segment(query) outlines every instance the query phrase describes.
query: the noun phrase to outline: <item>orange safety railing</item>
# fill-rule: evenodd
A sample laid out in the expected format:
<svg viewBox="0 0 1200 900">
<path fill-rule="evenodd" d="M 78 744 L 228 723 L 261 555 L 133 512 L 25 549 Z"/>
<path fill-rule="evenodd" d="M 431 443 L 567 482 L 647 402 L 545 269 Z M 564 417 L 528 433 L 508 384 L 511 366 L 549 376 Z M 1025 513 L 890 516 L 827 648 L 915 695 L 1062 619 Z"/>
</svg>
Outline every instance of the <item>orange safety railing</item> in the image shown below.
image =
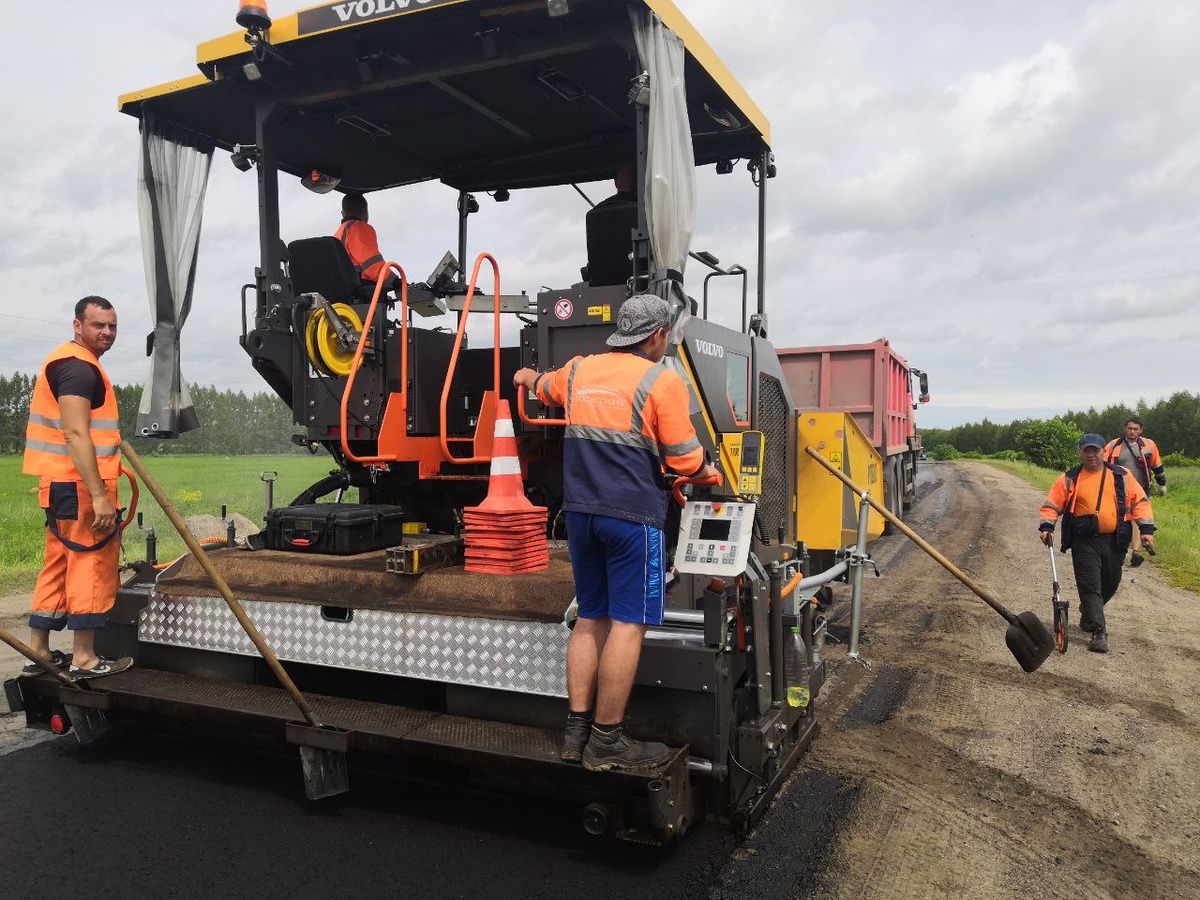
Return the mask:
<svg viewBox="0 0 1200 900">
<path fill-rule="evenodd" d="M 385 262 L 380 271 L 347 378 L 340 405 L 340 442 L 347 459 L 356 463 L 372 465 L 397 461 L 396 453 L 359 456 L 350 451 L 348 436 L 348 407 L 357 371 L 361 364 L 362 356 L 368 341 L 375 314 L 387 275 L 394 270 L 398 275 L 401 288 L 401 389 L 399 395 L 402 407 L 407 410 L 408 333 L 407 282 L 404 270 L 395 262 Z"/>
<path fill-rule="evenodd" d="M 566 427 L 569 423 L 567 419 L 532 418 L 527 415 L 525 404 L 526 389 L 522 387 L 517 390 L 517 407 L 518 415 L 522 422 L 532 425 L 539 426 L 559 426 Z"/>
<path fill-rule="evenodd" d="M 456 464 L 468 464 L 485 463 L 491 461 L 490 444 L 486 446 L 489 453 L 475 456 L 481 428 L 490 436 L 495 415 L 495 407 L 500 391 L 500 275 L 497 262 L 491 254 L 481 252 L 475 262 L 464 302 L 440 400 L 439 415 L 439 439 L 442 456 L 445 461 Z M 474 437 L 450 438 L 447 433 L 447 406 L 452 383 L 481 266 L 485 259 L 491 264 L 494 277 L 493 300 L 494 323 L 493 348 L 493 386 L 490 399 L 486 391 L 484 395 Z M 452 440 L 458 442 L 470 442 L 472 446 L 471 455 L 466 457 L 456 457 L 451 454 L 449 444 Z M 491 416 L 484 415 L 490 410 Z"/>
</svg>

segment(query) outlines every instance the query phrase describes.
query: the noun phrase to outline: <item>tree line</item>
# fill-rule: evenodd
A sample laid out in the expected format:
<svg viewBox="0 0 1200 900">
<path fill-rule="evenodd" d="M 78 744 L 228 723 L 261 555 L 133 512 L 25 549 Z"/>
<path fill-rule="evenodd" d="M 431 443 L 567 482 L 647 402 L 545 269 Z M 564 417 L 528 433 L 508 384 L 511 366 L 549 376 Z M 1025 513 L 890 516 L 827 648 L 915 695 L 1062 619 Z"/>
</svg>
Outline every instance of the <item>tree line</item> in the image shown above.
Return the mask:
<svg viewBox="0 0 1200 900">
<path fill-rule="evenodd" d="M 1068 468 L 1077 462 L 1077 447 L 1072 445 L 1083 433 L 1097 433 L 1109 440 L 1122 435 L 1125 420 L 1135 415 L 1142 419 L 1146 436 L 1154 439 L 1164 456 L 1191 459 L 1200 458 L 1200 395 L 1182 391 L 1151 405 L 1141 400 L 1136 407 L 1112 405 L 1099 410 L 1093 407 L 1085 411 L 1069 411 L 1048 420 L 1024 419 L 1001 425 L 987 420 L 946 429 L 922 428 L 922 445 L 931 451 L 935 448 L 948 447 L 958 453 L 972 453 L 990 456 L 998 454 L 1021 454 L 1038 464 L 1053 468 Z"/>
<path fill-rule="evenodd" d="M 221 455 L 278 454 L 302 451 L 291 440 L 292 435 L 302 429 L 293 424 L 291 411 L 276 395 L 263 392 L 248 395 L 244 392 L 189 385 L 192 400 L 202 426 L 173 440 L 134 437 L 142 385 L 114 385 L 120 412 L 121 430 L 139 453 L 155 455 Z M 9 376 L 0 376 L 0 454 L 18 454 L 24 451 L 25 429 L 35 377 L 19 372 Z"/>
</svg>

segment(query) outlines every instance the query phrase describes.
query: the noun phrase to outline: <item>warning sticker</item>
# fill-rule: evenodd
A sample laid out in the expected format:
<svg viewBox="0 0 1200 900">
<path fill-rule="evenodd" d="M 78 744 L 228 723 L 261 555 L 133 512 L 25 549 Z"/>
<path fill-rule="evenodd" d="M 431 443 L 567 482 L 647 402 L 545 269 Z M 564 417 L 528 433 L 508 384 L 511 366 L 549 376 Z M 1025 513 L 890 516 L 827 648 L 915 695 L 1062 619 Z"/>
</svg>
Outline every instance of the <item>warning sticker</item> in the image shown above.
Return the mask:
<svg viewBox="0 0 1200 900">
<path fill-rule="evenodd" d="M 841 451 L 830 451 L 829 456 L 829 460 L 832 464 L 839 465 L 842 463 L 842 455 Z"/>
<path fill-rule="evenodd" d="M 561 320 L 569 319 L 573 313 L 573 303 L 568 299 L 564 298 L 557 301 L 554 308 L 554 314 Z"/>
<path fill-rule="evenodd" d="M 603 322 L 607 322 L 611 321 L 611 304 L 606 304 L 602 305 L 588 306 L 587 313 L 589 317 L 600 317 Z"/>
</svg>

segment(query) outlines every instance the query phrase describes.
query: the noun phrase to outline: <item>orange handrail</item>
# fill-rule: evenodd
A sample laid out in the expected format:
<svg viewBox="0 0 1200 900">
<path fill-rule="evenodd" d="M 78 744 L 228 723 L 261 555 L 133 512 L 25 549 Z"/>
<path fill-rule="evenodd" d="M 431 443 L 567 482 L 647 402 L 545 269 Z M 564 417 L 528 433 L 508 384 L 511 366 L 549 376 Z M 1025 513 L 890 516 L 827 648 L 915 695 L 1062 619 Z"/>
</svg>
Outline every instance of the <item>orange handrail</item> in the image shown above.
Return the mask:
<svg viewBox="0 0 1200 900">
<path fill-rule="evenodd" d="M 371 465 L 396 461 L 396 454 L 357 457 L 350 449 L 348 438 L 348 406 L 354 382 L 370 332 L 372 323 L 387 275 L 393 270 L 398 274 L 401 287 L 401 387 L 400 396 L 402 404 L 407 408 L 408 317 L 407 312 L 407 280 L 403 269 L 395 262 L 385 262 L 380 271 L 359 339 L 340 403 L 340 442 L 347 459 L 355 463 Z"/>
<path fill-rule="evenodd" d="M 719 472 L 714 474 L 706 476 L 690 477 L 680 477 L 675 480 L 672 486 L 672 493 L 679 506 L 684 506 L 685 500 L 682 494 L 682 487 L 689 484 L 698 485 L 710 485 L 721 486 L 724 482 L 723 476 Z"/>
<path fill-rule="evenodd" d="M 522 422 L 532 425 L 539 426 L 566 426 L 570 424 L 567 419 L 541 419 L 531 418 L 526 414 L 525 401 L 526 389 L 522 387 L 517 390 L 517 407 L 518 415 Z"/>
<path fill-rule="evenodd" d="M 475 262 L 460 316 L 458 328 L 441 395 L 439 411 L 439 443 L 444 461 L 456 464 L 470 464 L 490 462 L 491 456 L 454 457 L 450 452 L 447 430 L 447 409 L 450 390 L 465 332 L 466 325 L 482 262 L 486 259 L 492 266 L 494 277 L 494 318 L 493 391 L 498 399 L 500 391 L 500 276 L 497 262 L 490 253 L 479 253 Z M 458 441 L 474 441 L 474 438 L 459 438 Z"/>
</svg>

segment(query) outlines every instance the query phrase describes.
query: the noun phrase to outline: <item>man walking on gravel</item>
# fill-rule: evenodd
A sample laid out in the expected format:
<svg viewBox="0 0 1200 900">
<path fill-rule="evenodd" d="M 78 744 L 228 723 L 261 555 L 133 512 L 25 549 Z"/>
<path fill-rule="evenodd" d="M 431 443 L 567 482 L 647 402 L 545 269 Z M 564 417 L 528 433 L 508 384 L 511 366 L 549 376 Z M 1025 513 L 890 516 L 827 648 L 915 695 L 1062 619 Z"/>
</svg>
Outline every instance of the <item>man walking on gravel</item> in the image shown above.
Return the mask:
<svg viewBox="0 0 1200 900">
<path fill-rule="evenodd" d="M 1071 550 L 1074 573 L 1080 601 L 1080 628 L 1092 634 L 1088 649 L 1100 653 L 1108 653 L 1105 605 L 1115 594 L 1120 584 L 1124 554 L 1130 543 L 1135 522 L 1145 545 L 1153 549 L 1155 526 L 1150 501 L 1139 483 L 1125 468 L 1103 461 L 1105 441 L 1099 434 L 1084 434 L 1079 443 L 1081 465 L 1066 472 L 1054 483 L 1041 507 L 1040 538 L 1046 546 L 1052 546 L 1056 523 L 1062 519 L 1062 551 Z"/>
<path fill-rule="evenodd" d="M 1139 417 L 1133 416 L 1125 421 L 1123 436 L 1108 443 L 1104 455 L 1105 462 L 1123 466 L 1133 474 L 1148 496 L 1151 492 L 1150 482 L 1152 474 L 1156 482 L 1159 496 L 1165 496 L 1167 481 L 1159 450 L 1155 442 L 1142 436 L 1143 422 Z M 1143 563 L 1140 534 L 1135 532 L 1133 536 L 1130 566 L 1137 567 Z"/>
<path fill-rule="evenodd" d="M 34 385 L 26 436 L 23 471 L 39 478 L 39 503 L 46 513 L 44 565 L 36 583 L 30 617 L 31 647 L 44 660 L 60 667 L 69 667 L 68 674 L 76 680 L 114 674 L 131 666 L 132 659 L 111 660 L 99 658 L 94 649 L 96 629 L 106 627 L 108 614 L 116 599 L 120 550 L 117 483 L 121 467 L 119 417 L 114 388 L 98 360 L 115 342 L 118 318 L 110 301 L 89 295 L 75 304 L 74 338 L 54 349 L 43 364 Z M 73 657 L 49 649 L 49 633 L 65 627 L 73 632 Z M 33 662 L 22 671 L 33 675 L 43 670 Z"/>
</svg>

